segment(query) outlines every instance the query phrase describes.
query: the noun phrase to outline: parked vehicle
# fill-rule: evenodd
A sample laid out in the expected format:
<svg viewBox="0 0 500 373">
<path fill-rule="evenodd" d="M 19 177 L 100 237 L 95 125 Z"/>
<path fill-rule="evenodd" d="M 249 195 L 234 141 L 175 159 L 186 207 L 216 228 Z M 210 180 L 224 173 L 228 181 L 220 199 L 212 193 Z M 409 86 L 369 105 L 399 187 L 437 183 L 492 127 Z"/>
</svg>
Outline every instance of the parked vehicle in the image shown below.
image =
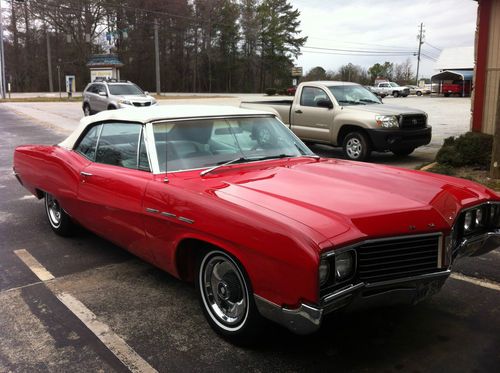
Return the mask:
<svg viewBox="0 0 500 373">
<path fill-rule="evenodd" d="M 407 87 L 409 88 L 411 96 L 412 95 L 422 96 L 425 92 L 426 93 L 425 89 L 418 86 L 412 85 L 408 85 Z"/>
<path fill-rule="evenodd" d="M 405 86 L 400 86 L 394 82 L 381 82 L 372 87 L 371 91 L 381 97 L 385 97 L 391 95 L 394 97 L 407 97 L 410 93 L 410 89 Z"/>
<path fill-rule="evenodd" d="M 139 107 L 146 107 L 158 104 L 156 100 L 150 96 L 148 92 L 141 89 L 133 83 L 128 81 L 118 81 L 114 79 L 107 80 L 97 80 L 92 83 L 88 84 L 83 93 L 83 102 L 82 107 L 85 117 L 102 111 L 134 106 Z"/>
<path fill-rule="evenodd" d="M 300 139 L 313 143 L 321 143 L 343 147 L 345 156 L 349 159 L 361 161 L 369 158 L 371 151 L 391 151 L 395 154 L 401 156 L 410 154 L 418 147 L 429 143 L 431 139 L 431 127 L 427 125 L 427 114 L 420 110 L 382 104 L 381 100 L 365 88 L 355 83 L 328 81 L 318 81 L 301 83 L 293 100 L 242 102 L 241 107 L 268 110 L 278 116 Z"/>
<path fill-rule="evenodd" d="M 194 282 L 206 320 L 216 332 L 235 342 L 248 342 L 258 334 L 262 317 L 272 320 L 297 333 L 310 333 L 318 329 L 326 315 L 336 310 L 376 304 L 416 303 L 439 291 L 449 275 L 454 262 L 458 257 L 480 255 L 500 247 L 500 199 L 496 193 L 471 181 L 411 170 L 332 159 L 322 159 L 315 155 L 272 114 L 230 107 L 169 106 L 152 108 L 106 111 L 83 119 L 75 132 L 58 145 L 28 145 L 16 147 L 14 155 L 14 173 L 21 184 L 38 198 L 43 199 L 49 225 L 56 234 L 67 236 L 76 222 L 181 279 Z"/>
<path fill-rule="evenodd" d="M 294 96 L 296 92 L 297 88 L 296 86 L 292 86 L 292 87 L 287 88 L 286 93 L 287 91 L 287 95 L 292 96 Z"/>
<path fill-rule="evenodd" d="M 444 95 L 445 97 L 454 96 L 460 96 L 458 97 L 466 96 L 470 96 L 471 90 L 470 82 L 468 81 L 464 82 L 460 80 L 456 80 L 458 81 L 454 81 L 451 83 L 443 83 L 441 87 L 441 91 Z"/>
</svg>

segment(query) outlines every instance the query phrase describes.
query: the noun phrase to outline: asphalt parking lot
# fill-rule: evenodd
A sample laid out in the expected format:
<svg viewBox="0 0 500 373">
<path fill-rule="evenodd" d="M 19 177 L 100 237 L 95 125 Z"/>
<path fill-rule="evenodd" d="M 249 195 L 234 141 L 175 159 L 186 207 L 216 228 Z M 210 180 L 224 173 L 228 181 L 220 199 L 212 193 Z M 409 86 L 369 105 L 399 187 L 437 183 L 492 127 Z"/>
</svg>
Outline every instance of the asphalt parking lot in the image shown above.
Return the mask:
<svg viewBox="0 0 500 373">
<path fill-rule="evenodd" d="M 15 146 L 28 143 L 54 144 L 65 137 L 70 125 L 77 120 L 77 105 L 72 103 L 63 108 L 57 107 L 44 111 L 41 106 L 31 105 L 31 109 L 40 111 L 39 117 L 13 110 L 12 106 L 0 104 L 0 236 L 0 372 L 137 371 L 184 372 L 189 371 L 238 371 L 265 372 L 270 371 L 437 372 L 496 372 L 500 364 L 500 250 L 479 258 L 465 259 L 454 268 L 455 274 L 438 294 L 429 300 L 413 307 L 386 308 L 348 314 L 339 314 L 327 320 L 319 332 L 307 337 L 296 336 L 271 323 L 258 346 L 244 349 L 232 346 L 215 335 L 205 321 L 191 285 L 181 282 L 136 258 L 110 243 L 82 229 L 74 238 L 62 238 L 53 234 L 46 221 L 42 202 L 31 196 L 17 182 L 11 173 L 12 155 Z M 459 114 L 468 110 L 464 102 L 452 101 L 451 108 L 423 97 L 419 104 L 437 112 L 431 117 L 441 137 L 460 133 L 467 120 Z M 405 161 L 384 154 L 376 155 L 373 161 L 409 167 L 432 156 L 439 145 L 434 142 Z M 122 340 L 130 349 L 127 353 L 129 365 L 123 363 L 101 339 L 111 335 L 119 346 Z M 337 151 L 327 147 L 315 147 L 314 151 L 327 156 L 337 156 Z M 39 265 L 38 277 L 22 259 L 34 258 Z M 67 305 L 68 299 L 89 312 L 81 314 L 70 311 Z M 422 98 L 407 98 L 398 100 L 412 107 L 412 101 Z M 67 128 L 58 123 L 65 115 Z"/>
</svg>

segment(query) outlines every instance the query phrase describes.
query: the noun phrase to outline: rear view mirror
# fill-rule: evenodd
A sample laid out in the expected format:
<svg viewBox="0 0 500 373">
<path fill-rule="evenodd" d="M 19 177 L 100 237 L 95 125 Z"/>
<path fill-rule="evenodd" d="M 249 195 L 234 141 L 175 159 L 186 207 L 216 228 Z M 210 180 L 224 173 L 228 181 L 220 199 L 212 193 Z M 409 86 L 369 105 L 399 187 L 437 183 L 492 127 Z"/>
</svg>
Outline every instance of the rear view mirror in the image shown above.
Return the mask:
<svg viewBox="0 0 500 373">
<path fill-rule="evenodd" d="M 149 95 L 149 91 L 144 91 L 144 95 Z"/>
<path fill-rule="evenodd" d="M 321 107 L 331 109 L 333 108 L 333 104 L 330 100 L 326 99 L 321 99 L 317 101 L 317 107 Z"/>
<path fill-rule="evenodd" d="M 100 91 L 98 92 L 99 96 L 103 96 L 106 97 L 107 96 L 106 92 L 102 91 Z"/>
</svg>

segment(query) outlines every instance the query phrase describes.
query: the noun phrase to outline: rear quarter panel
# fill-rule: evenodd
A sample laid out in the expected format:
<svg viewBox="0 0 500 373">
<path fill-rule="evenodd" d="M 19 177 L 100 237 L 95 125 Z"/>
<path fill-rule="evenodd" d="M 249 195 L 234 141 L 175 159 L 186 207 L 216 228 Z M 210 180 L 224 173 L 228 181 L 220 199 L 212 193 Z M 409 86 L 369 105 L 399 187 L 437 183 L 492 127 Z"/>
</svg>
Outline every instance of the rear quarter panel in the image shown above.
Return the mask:
<svg viewBox="0 0 500 373">
<path fill-rule="evenodd" d="M 79 171 L 91 162 L 74 152 L 57 146 L 35 145 L 25 145 L 16 148 L 14 154 L 14 167 L 15 171 L 19 176 L 24 186 L 33 194 L 38 195 L 37 191 L 41 191 L 49 193 L 55 196 L 59 201 L 62 207 L 71 215 L 76 207 L 75 204 L 80 178 Z"/>
</svg>

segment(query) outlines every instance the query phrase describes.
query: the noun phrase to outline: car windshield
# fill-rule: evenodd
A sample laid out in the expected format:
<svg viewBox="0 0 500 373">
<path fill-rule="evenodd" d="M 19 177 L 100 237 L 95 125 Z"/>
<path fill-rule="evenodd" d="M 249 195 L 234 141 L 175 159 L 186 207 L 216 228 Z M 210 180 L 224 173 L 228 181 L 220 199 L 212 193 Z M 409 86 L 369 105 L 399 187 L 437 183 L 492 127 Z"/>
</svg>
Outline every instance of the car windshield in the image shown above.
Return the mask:
<svg viewBox="0 0 500 373">
<path fill-rule="evenodd" d="M 140 95 L 144 94 L 142 90 L 140 88 L 133 84 L 109 84 L 108 86 L 109 90 L 112 95 Z"/>
<path fill-rule="evenodd" d="M 328 87 L 331 92 L 334 96 L 338 103 L 343 106 L 357 105 L 376 104 L 380 104 L 381 102 L 377 96 L 363 86 L 355 85 L 339 85 Z"/>
<path fill-rule="evenodd" d="M 398 87 L 400 86 L 396 83 L 392 82 L 388 83 L 393 87 Z"/>
<path fill-rule="evenodd" d="M 220 165 L 232 161 L 236 163 L 278 158 L 315 155 L 294 134 L 275 118 L 265 117 L 228 118 L 222 119 L 204 119 L 155 123 L 153 127 L 160 172 L 198 169 Z"/>
</svg>

